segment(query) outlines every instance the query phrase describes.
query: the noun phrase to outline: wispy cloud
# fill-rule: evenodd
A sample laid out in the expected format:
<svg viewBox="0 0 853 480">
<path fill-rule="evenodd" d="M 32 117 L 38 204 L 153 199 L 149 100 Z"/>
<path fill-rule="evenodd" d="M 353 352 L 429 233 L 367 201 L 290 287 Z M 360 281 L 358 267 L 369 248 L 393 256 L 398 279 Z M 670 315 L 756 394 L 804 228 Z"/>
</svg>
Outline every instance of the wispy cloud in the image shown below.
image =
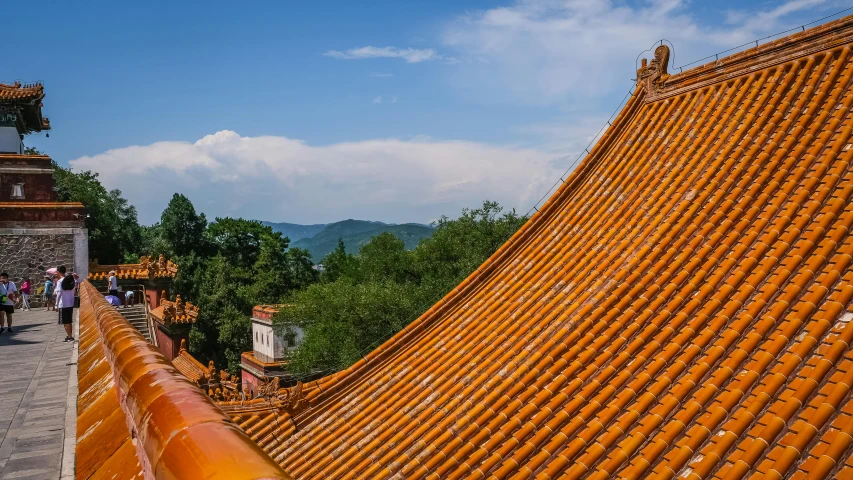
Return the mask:
<svg viewBox="0 0 853 480">
<path fill-rule="evenodd" d="M 429 48 L 425 49 L 402 48 L 390 47 L 382 47 L 364 46 L 366 47 L 355 48 L 343 51 L 333 50 L 329 50 L 323 55 L 338 59 L 349 60 L 356 60 L 380 58 L 397 58 L 405 60 L 408 63 L 416 63 L 428 61 L 440 60 L 444 58 L 434 50 Z"/>
<path fill-rule="evenodd" d="M 609 0 L 584 1 L 516 0 L 507 6 L 470 12 L 447 23 L 440 34 L 445 50 L 464 61 L 460 67 L 450 71 L 452 84 L 486 101 L 544 105 L 576 103 L 603 97 L 623 88 L 628 89 L 635 74 L 635 59 L 639 53 L 664 37 L 675 46 L 670 66 L 677 66 L 800 24 L 804 15 L 819 17 L 837 8 L 839 0 L 788 0 L 753 8 L 727 12 L 727 22 L 722 25 L 711 25 L 691 13 L 688 0 L 643 0 L 636 2 Z"/>
<path fill-rule="evenodd" d="M 380 104 L 384 101 L 383 100 L 382 96 L 377 96 L 376 98 L 375 96 L 372 102 L 374 104 Z"/>
<path fill-rule="evenodd" d="M 209 135 L 195 142 L 159 142 L 142 146 L 131 146 L 73 160 L 69 163 L 76 170 L 97 170 L 106 188 L 119 188 L 138 209 L 142 222 L 155 222 L 173 192 L 182 192 L 210 217 L 228 215 L 272 220 L 316 223 L 347 218 L 379 219 L 392 222 L 425 221 L 445 215 L 455 215 L 464 207 L 476 206 L 485 199 L 494 199 L 509 207 L 529 208 L 561 173 L 552 163 L 554 154 L 540 150 L 464 141 L 436 141 L 423 137 L 411 139 L 376 139 L 318 146 L 281 136 L 243 137 L 228 130 Z"/>
</svg>

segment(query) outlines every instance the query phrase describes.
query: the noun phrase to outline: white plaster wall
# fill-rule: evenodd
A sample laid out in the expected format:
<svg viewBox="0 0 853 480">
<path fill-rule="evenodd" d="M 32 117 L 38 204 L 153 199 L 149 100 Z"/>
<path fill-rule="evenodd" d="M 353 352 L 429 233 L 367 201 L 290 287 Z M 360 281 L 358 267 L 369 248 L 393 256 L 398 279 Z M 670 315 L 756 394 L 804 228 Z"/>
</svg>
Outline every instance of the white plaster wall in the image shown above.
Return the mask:
<svg viewBox="0 0 853 480">
<path fill-rule="evenodd" d="M 302 329 L 294 326 L 295 336 L 295 343 L 291 346 L 285 341 L 283 337 L 275 334 L 275 330 L 269 325 L 265 323 L 259 322 L 253 320 L 252 325 L 253 345 L 253 349 L 256 354 L 261 354 L 272 359 L 277 360 L 283 359 L 287 350 L 291 350 L 300 344 L 304 336 Z"/>
<path fill-rule="evenodd" d="M 271 326 L 256 322 L 252 322 L 254 352 L 257 354 L 259 353 L 271 359 L 275 358 L 274 351 L 275 338 L 273 330 Z"/>
</svg>

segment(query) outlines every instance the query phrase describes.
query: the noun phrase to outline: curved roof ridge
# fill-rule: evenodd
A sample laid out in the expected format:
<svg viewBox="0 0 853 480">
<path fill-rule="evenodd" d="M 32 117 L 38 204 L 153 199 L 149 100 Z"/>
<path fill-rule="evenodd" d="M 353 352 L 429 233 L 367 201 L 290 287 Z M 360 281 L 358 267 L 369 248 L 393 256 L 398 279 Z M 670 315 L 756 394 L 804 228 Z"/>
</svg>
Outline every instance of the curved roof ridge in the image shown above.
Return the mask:
<svg viewBox="0 0 853 480">
<path fill-rule="evenodd" d="M 652 88 L 647 97 L 647 101 L 655 101 L 684 93 L 689 91 L 790 61 L 822 51 L 845 45 L 853 40 L 853 14 L 839 19 L 732 54 L 678 73 L 670 74 L 666 80 Z"/>
</svg>

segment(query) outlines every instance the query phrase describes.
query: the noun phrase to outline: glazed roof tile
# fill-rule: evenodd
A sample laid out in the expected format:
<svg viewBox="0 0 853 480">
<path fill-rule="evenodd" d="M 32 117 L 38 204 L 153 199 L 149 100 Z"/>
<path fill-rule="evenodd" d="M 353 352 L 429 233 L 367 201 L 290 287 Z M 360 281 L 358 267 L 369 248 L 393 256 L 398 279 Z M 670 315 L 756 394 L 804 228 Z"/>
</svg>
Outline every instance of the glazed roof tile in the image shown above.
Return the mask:
<svg viewBox="0 0 853 480">
<path fill-rule="evenodd" d="M 255 444 L 196 386 L 183 377 L 157 349 L 152 345 L 87 281 L 80 286 L 80 345 L 78 365 L 78 406 L 76 460 L 75 474 L 78 479 L 136 478 L 279 479 L 290 478 Z"/>
<path fill-rule="evenodd" d="M 33 84 L 22 84 L 19 82 L 11 84 L 0 83 L 0 101 L 24 101 L 41 100 L 44 96 L 44 90 L 43 85 L 39 83 Z"/>
<path fill-rule="evenodd" d="M 638 72 L 638 88 L 592 152 L 527 224 L 465 281 L 411 325 L 347 370 L 300 387 L 306 406 L 289 410 L 264 407 L 264 400 L 222 405 L 240 427 L 295 478 L 686 478 L 850 478 L 853 474 L 853 268 L 853 135 L 853 88 L 853 16 L 673 76 L 667 73 L 665 48 Z"/>
<path fill-rule="evenodd" d="M 180 295 L 177 295 L 174 302 L 165 300 L 165 291 L 158 307 L 151 310 L 150 315 L 157 321 L 164 324 L 170 324 L 174 323 L 181 324 L 188 324 L 193 323 L 197 320 L 199 308 L 189 302 L 183 302 Z"/>
<path fill-rule="evenodd" d="M 200 385 L 208 383 L 216 371 L 212 360 L 207 367 L 192 356 L 186 348 L 186 340 L 182 338 L 180 346 L 179 353 L 172 361 L 173 365 L 186 377 L 193 382 Z"/>
<path fill-rule="evenodd" d="M 88 280 L 93 281 L 106 281 L 109 277 L 111 271 L 115 271 L 117 279 L 122 280 L 131 279 L 136 280 L 163 279 L 174 278 L 178 272 L 178 265 L 160 255 L 157 261 L 147 256 L 140 257 L 139 263 L 129 264 L 99 265 L 96 259 L 89 264 L 89 269 Z"/>
</svg>

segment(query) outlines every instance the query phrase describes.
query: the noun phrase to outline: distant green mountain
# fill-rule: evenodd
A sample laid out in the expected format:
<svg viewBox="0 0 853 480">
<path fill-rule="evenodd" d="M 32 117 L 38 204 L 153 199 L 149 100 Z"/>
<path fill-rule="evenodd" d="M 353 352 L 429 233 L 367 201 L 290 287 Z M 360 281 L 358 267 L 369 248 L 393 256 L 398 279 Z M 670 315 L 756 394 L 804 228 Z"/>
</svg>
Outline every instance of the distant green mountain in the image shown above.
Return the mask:
<svg viewBox="0 0 853 480">
<path fill-rule="evenodd" d="M 291 246 L 305 249 L 309 251 L 315 263 L 319 263 L 325 256 L 336 248 L 338 239 L 342 239 L 348 252 L 357 253 L 361 246 L 377 235 L 386 232 L 392 233 L 403 241 L 407 249 L 413 249 L 425 238 L 431 236 L 434 228 L 418 224 L 404 224 L 398 225 L 350 219 L 329 224 L 311 237 L 303 237 L 296 241 L 291 241 Z"/>
<path fill-rule="evenodd" d="M 262 221 L 262 224 L 269 226 L 276 232 L 281 232 L 283 236 L 288 237 L 291 241 L 291 243 L 304 238 L 311 238 L 325 228 L 327 224 L 302 225 L 282 222 L 283 223 L 275 223 L 266 221 Z"/>
</svg>

